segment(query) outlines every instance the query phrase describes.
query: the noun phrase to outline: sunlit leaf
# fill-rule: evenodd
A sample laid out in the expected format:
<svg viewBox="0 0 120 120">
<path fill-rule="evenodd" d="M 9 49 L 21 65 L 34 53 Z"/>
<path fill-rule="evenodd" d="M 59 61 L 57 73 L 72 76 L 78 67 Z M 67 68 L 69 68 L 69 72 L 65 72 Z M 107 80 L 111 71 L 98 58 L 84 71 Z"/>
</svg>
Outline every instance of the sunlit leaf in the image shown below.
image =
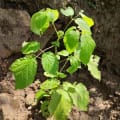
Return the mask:
<svg viewBox="0 0 120 120">
<path fill-rule="evenodd" d="M 64 82 L 63 85 L 63 89 L 65 89 L 67 91 L 71 98 L 73 103 L 71 103 L 79 109 L 83 111 L 86 111 L 88 106 L 89 100 L 89 93 L 86 88 L 82 83 L 76 84 L 72 84 L 68 82 Z"/>
<path fill-rule="evenodd" d="M 31 26 L 31 31 L 38 35 L 40 35 L 44 33 L 47 29 L 49 26 L 49 19 L 45 11 L 44 10 L 40 10 L 42 11 L 37 12 L 32 15 L 30 26 Z"/>
<path fill-rule="evenodd" d="M 78 26 L 78 28 L 82 31 L 82 35 L 83 34 L 87 33 L 85 34 L 91 34 L 91 31 L 89 25 L 81 18 L 77 18 L 76 17 L 75 22 Z"/>
<path fill-rule="evenodd" d="M 53 74 L 46 72 L 44 72 L 44 76 L 51 78 L 53 78 L 57 77 L 57 74 Z"/>
<path fill-rule="evenodd" d="M 26 57 L 18 59 L 14 62 L 13 63 L 10 67 L 10 70 L 14 73 L 15 79 L 15 85 L 16 89 L 22 89 L 26 87 L 31 84 L 34 80 L 36 74 L 37 68 L 37 63 L 36 58 L 35 58 L 31 56 L 27 57 Z"/>
<path fill-rule="evenodd" d="M 64 31 L 60 30 L 57 32 L 58 39 L 62 39 L 64 35 Z"/>
<path fill-rule="evenodd" d="M 33 41 L 29 42 L 24 42 L 22 45 L 22 53 L 25 54 L 29 54 L 37 52 L 40 48 L 40 43 L 36 41 Z"/>
<path fill-rule="evenodd" d="M 63 86 L 62 84 L 64 90 L 68 91 L 69 89 L 70 88 L 74 88 L 74 85 L 69 82 L 63 82 Z"/>
<path fill-rule="evenodd" d="M 80 65 L 80 60 L 75 56 L 71 56 L 69 57 L 71 66 L 67 69 L 67 73 L 68 72 L 71 74 L 75 72 L 75 70 L 76 72 Z"/>
<path fill-rule="evenodd" d="M 83 62 L 81 63 L 87 64 L 88 63 L 93 52 L 96 45 L 93 39 L 90 35 L 84 34 L 82 35 L 81 36 L 81 41 L 80 54 L 80 60 Z"/>
<path fill-rule="evenodd" d="M 78 108 L 83 111 L 87 111 L 89 100 L 89 93 L 86 88 L 82 83 L 77 84 L 74 88 L 73 90 L 73 88 L 69 89 L 69 92 L 72 99 L 73 100 L 73 104 Z"/>
<path fill-rule="evenodd" d="M 81 12 L 80 13 L 80 14 L 82 18 L 89 26 L 90 27 L 91 27 L 95 24 L 94 23 L 93 19 L 85 15 Z"/>
<path fill-rule="evenodd" d="M 68 56 L 69 54 L 67 50 L 60 50 L 62 51 L 58 52 L 58 55 L 64 56 Z"/>
<path fill-rule="evenodd" d="M 74 55 L 76 58 L 80 60 L 80 46 L 81 48 L 80 42 L 79 42 L 78 46 L 74 53 Z"/>
<path fill-rule="evenodd" d="M 56 75 L 56 74 L 58 71 L 59 67 L 59 63 L 57 58 L 55 54 L 51 52 L 45 52 L 47 53 L 43 53 L 42 56 L 42 64 L 44 71 L 50 74 Z"/>
<path fill-rule="evenodd" d="M 59 13 L 58 10 L 47 8 L 46 11 L 45 11 L 48 17 L 50 22 L 54 23 L 59 17 Z"/>
<path fill-rule="evenodd" d="M 35 95 L 35 97 L 37 100 L 38 101 L 46 95 L 46 92 L 43 90 L 41 89 L 38 91 L 37 92 Z"/>
<path fill-rule="evenodd" d="M 57 59 L 60 60 L 60 55 L 56 54 Z"/>
<path fill-rule="evenodd" d="M 48 108 L 49 111 L 51 116 L 54 116 L 52 117 L 56 120 L 66 120 L 72 108 L 72 103 L 70 98 L 67 92 L 61 89 L 59 89 L 54 93 L 52 95 L 51 100 L 49 105 Z"/>
<path fill-rule="evenodd" d="M 63 73 L 59 72 L 57 72 L 57 77 L 59 78 L 63 78 L 67 77 L 67 75 Z"/>
<path fill-rule="evenodd" d="M 96 56 L 91 56 L 89 63 L 86 65 L 88 65 L 88 69 L 93 77 L 99 80 L 101 80 L 101 73 L 98 68 L 98 62 L 99 64 L 100 57 L 99 57 L 95 55 Z"/>
<path fill-rule="evenodd" d="M 40 88 L 44 90 L 54 89 L 55 88 L 59 86 L 60 85 L 60 81 L 56 79 L 49 79 L 47 80 L 40 85 Z"/>
<path fill-rule="evenodd" d="M 64 9 L 62 8 L 60 9 L 61 13 L 66 16 L 73 16 L 74 15 L 74 11 L 73 8 L 69 7 L 68 7 Z"/>
<path fill-rule="evenodd" d="M 70 55 L 73 51 L 74 52 L 78 45 L 79 41 L 80 34 L 79 31 L 74 29 L 76 27 L 70 27 L 65 33 L 63 41 L 64 41 L 64 44 L 66 49 L 69 53 Z"/>
</svg>

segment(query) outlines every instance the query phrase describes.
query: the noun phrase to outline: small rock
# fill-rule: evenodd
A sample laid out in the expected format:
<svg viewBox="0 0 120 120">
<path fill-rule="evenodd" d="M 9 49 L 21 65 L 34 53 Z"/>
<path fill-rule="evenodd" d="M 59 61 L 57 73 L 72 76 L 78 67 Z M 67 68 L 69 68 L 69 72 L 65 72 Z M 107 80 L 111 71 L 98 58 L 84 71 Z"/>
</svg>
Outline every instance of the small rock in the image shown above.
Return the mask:
<svg viewBox="0 0 120 120">
<path fill-rule="evenodd" d="M 32 106 L 30 106 L 29 105 L 28 110 L 31 110 L 32 108 Z"/>
<path fill-rule="evenodd" d="M 116 95 L 120 96 L 120 91 L 116 91 L 115 93 Z"/>
<path fill-rule="evenodd" d="M 0 120 L 27 120 L 29 115 L 31 112 L 32 111 L 28 111 L 25 105 L 25 90 L 15 90 L 14 85 L 13 87 L 13 83 L 12 85 L 10 80 L 8 80 L 5 79 L 1 81 L 0 84 Z M 1 118 L 4 117 L 4 119 Z"/>
<path fill-rule="evenodd" d="M 23 90 L 15 90 L 14 93 L 15 96 L 18 97 L 25 97 L 25 91 Z"/>
<path fill-rule="evenodd" d="M 8 120 L 6 119 L 11 120 L 27 120 L 28 114 L 26 110 L 24 109 L 26 108 L 21 108 L 22 103 L 21 102 L 20 100 L 16 98 L 15 100 L 14 97 L 11 95 L 6 93 L 2 93 L 1 95 L 0 93 L 0 108 L 1 106 L 2 115 L 1 114 L 0 112 L 0 117 L 3 115 L 5 120 Z"/>
<path fill-rule="evenodd" d="M 12 105 L 13 108 L 17 107 L 16 108 L 20 106 L 16 103 L 18 102 L 13 99 L 13 98 L 14 97 L 6 93 L 1 93 L 0 96 L 0 103 L 1 107 L 3 105 L 8 105 L 6 104 Z"/>
<path fill-rule="evenodd" d="M 30 30 L 29 26 L 30 22 L 30 18 L 29 14 L 25 11 L 21 10 L 9 9 L 1 9 L 0 7 L 0 52 L 3 54 L 0 54 L 0 57 L 5 58 L 9 57 L 12 53 L 15 53 L 20 51 L 22 42 L 28 40 L 30 36 Z"/>
<path fill-rule="evenodd" d="M 29 88 L 27 89 L 26 90 L 26 94 L 27 94 L 25 99 L 25 103 L 28 105 L 32 105 L 33 104 L 35 100 L 33 99 L 35 99 L 35 95 L 34 91 L 31 91 L 33 90 Z"/>
</svg>

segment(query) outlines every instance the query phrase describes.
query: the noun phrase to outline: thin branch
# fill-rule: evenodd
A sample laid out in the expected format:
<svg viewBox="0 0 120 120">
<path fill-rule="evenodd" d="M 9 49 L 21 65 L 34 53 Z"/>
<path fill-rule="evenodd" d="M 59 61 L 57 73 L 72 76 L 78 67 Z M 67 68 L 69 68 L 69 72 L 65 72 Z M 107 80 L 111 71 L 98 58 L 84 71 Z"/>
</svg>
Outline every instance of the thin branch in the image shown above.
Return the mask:
<svg viewBox="0 0 120 120">
<path fill-rule="evenodd" d="M 72 18 L 66 26 L 64 30 L 65 32 L 66 30 L 73 21 L 73 20 Z"/>
<path fill-rule="evenodd" d="M 57 35 L 57 29 L 54 23 L 52 23 L 53 26 L 56 33 Z"/>
<path fill-rule="evenodd" d="M 62 60 L 59 62 L 62 63 L 66 61 L 66 58 Z"/>
<path fill-rule="evenodd" d="M 60 70 L 60 72 L 62 72 L 67 64 L 68 62 L 68 60 L 66 60 L 63 66 Z"/>
<path fill-rule="evenodd" d="M 36 56 L 38 59 L 40 55 L 46 51 L 54 47 L 55 46 L 51 46 L 45 49 L 44 50 L 40 49 L 40 53 L 37 55 Z"/>
<path fill-rule="evenodd" d="M 57 35 L 58 38 L 58 35 L 57 29 L 54 23 L 52 23 L 52 24 Z M 57 54 L 57 47 L 55 45 L 55 54 Z M 58 41 L 59 39 L 56 40 Z"/>
<path fill-rule="evenodd" d="M 44 52 L 54 47 L 53 45 L 49 47 L 41 51 Z"/>
<path fill-rule="evenodd" d="M 69 26 L 75 19 L 76 18 L 80 15 L 78 13 L 75 17 L 71 18 L 71 19 L 67 25 L 66 26 L 64 30 L 65 32 L 66 30 Z"/>
</svg>

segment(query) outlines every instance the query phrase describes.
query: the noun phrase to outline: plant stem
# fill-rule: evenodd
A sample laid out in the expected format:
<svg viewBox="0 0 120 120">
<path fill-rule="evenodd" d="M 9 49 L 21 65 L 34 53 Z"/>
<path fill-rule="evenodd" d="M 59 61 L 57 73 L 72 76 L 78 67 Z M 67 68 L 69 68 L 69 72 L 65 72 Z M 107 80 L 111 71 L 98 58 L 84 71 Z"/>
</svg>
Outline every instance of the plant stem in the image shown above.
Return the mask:
<svg viewBox="0 0 120 120">
<path fill-rule="evenodd" d="M 54 23 L 52 23 L 53 26 L 56 33 L 57 35 L 57 29 Z"/>
<path fill-rule="evenodd" d="M 58 36 L 57 29 L 54 23 L 52 23 L 52 24 L 57 35 L 57 38 Z M 57 47 L 55 45 L 55 54 L 57 54 Z M 58 41 L 59 39 L 56 40 Z"/>
<path fill-rule="evenodd" d="M 66 58 L 62 60 L 59 62 L 62 63 L 66 61 Z"/>
<path fill-rule="evenodd" d="M 66 30 L 72 22 L 73 20 L 72 18 L 66 26 L 64 30 L 65 32 Z"/>
<path fill-rule="evenodd" d="M 66 60 L 63 66 L 60 70 L 60 72 L 62 72 L 67 64 L 68 62 L 68 60 Z"/>
<path fill-rule="evenodd" d="M 67 25 L 66 26 L 64 30 L 65 32 L 66 30 L 69 26 L 75 19 L 76 18 L 80 15 L 78 13 L 75 17 L 71 18 L 71 19 Z"/>
<path fill-rule="evenodd" d="M 54 47 L 53 45 L 43 50 L 42 51 L 44 52 Z"/>
<path fill-rule="evenodd" d="M 54 47 L 53 45 L 45 49 L 44 50 L 40 49 L 40 53 L 37 55 L 36 56 L 38 59 L 40 55 L 46 51 Z"/>
</svg>

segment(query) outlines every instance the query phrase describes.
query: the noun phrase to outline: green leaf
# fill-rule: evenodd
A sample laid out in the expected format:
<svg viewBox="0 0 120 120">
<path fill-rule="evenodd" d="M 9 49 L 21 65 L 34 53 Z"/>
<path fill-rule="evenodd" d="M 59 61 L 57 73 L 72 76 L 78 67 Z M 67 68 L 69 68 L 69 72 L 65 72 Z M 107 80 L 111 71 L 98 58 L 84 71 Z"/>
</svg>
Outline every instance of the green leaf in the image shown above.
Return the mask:
<svg viewBox="0 0 120 120">
<path fill-rule="evenodd" d="M 44 101 L 41 105 L 41 110 L 42 114 L 44 117 L 48 117 L 49 115 L 48 109 L 49 101 L 45 100 L 47 101 Z"/>
<path fill-rule="evenodd" d="M 75 56 L 71 56 L 69 57 L 71 66 L 67 69 L 67 73 L 68 72 L 71 74 L 75 72 L 75 70 L 76 72 L 80 65 L 80 60 Z"/>
<path fill-rule="evenodd" d="M 76 103 L 76 106 L 80 108 L 80 110 L 86 111 L 88 106 L 89 100 L 89 93 L 86 87 L 81 83 L 77 84 L 79 85 L 76 85 L 75 89 L 77 93 L 80 97 L 81 98 L 79 104 L 78 102 L 78 106 Z"/>
<path fill-rule="evenodd" d="M 57 32 L 57 35 L 59 40 L 63 38 L 64 34 L 64 31 L 60 30 Z"/>
<path fill-rule="evenodd" d="M 46 96 L 46 92 L 44 90 L 40 89 L 35 95 L 35 97 L 37 100 L 38 101 L 45 96 Z"/>
<path fill-rule="evenodd" d="M 67 50 L 60 50 L 62 51 L 58 52 L 58 55 L 64 56 L 68 56 L 69 54 Z"/>
<path fill-rule="evenodd" d="M 83 111 L 86 111 L 87 109 L 87 108 L 89 101 L 89 93 L 86 88 L 82 83 L 76 84 L 72 84 L 68 82 L 64 82 L 63 85 L 63 89 L 67 91 L 69 94 L 72 100 L 73 104 L 74 105 L 79 109 Z"/>
<path fill-rule="evenodd" d="M 54 119 L 57 120 L 66 120 L 72 108 L 72 103 L 70 98 L 67 92 L 61 89 L 58 89 L 54 94 L 53 92 L 50 103 L 48 107 L 49 113 L 50 111 L 51 117 L 52 115 Z"/>
<path fill-rule="evenodd" d="M 51 52 L 45 52 L 47 53 L 43 53 L 42 56 L 42 64 L 43 68 L 45 71 L 46 72 L 50 74 L 56 75 L 56 74 L 58 71 L 59 67 L 59 63 L 57 58 L 55 54 Z"/>
<path fill-rule="evenodd" d="M 68 89 L 70 88 L 74 88 L 74 86 L 69 82 L 63 82 L 63 89 L 66 91 L 70 90 Z"/>
<path fill-rule="evenodd" d="M 63 78 L 67 77 L 67 75 L 63 73 L 59 72 L 57 72 L 57 77 L 59 78 Z"/>
<path fill-rule="evenodd" d="M 52 42 L 51 42 L 53 46 L 58 47 L 60 47 L 60 42 L 58 41 L 54 41 Z"/>
<path fill-rule="evenodd" d="M 45 11 L 44 10 L 40 10 L 42 11 L 37 12 L 32 15 L 30 26 L 31 27 L 31 31 L 38 35 L 40 35 L 44 33 L 47 29 L 49 26 L 49 19 Z"/>
<path fill-rule="evenodd" d="M 76 58 L 80 60 L 80 51 L 81 43 L 79 42 L 78 46 L 74 53 L 74 55 Z"/>
<path fill-rule="evenodd" d="M 73 16 L 74 15 L 74 11 L 73 8 L 69 7 L 65 8 L 66 9 L 61 8 L 60 11 L 61 13 L 66 16 Z"/>
<path fill-rule="evenodd" d="M 60 59 L 60 57 L 57 53 L 56 56 L 59 61 Z"/>
<path fill-rule="evenodd" d="M 60 85 L 60 81 L 56 79 L 49 79 L 47 80 L 40 85 L 40 88 L 44 90 L 47 90 L 56 88 Z"/>
<path fill-rule="evenodd" d="M 82 34 L 88 33 L 86 34 L 91 34 L 91 31 L 89 25 L 81 18 L 77 18 L 76 17 L 75 22 L 78 26 L 78 27 L 82 32 Z"/>
<path fill-rule="evenodd" d="M 93 77 L 99 80 L 101 80 L 101 73 L 98 68 L 98 64 L 100 59 L 100 57 L 99 57 L 95 55 L 96 56 L 91 56 L 89 63 L 87 64 L 88 68 L 88 69 Z"/>
<path fill-rule="evenodd" d="M 29 42 L 24 42 L 22 45 L 22 53 L 25 54 L 29 54 L 37 52 L 40 48 L 40 43 L 36 41 L 33 41 Z"/>
<path fill-rule="evenodd" d="M 68 89 L 68 91 L 72 99 L 74 105 L 78 108 L 83 111 L 87 111 L 87 107 L 89 102 L 89 93 L 86 88 L 82 83 L 80 83 L 76 85 L 75 86 Z"/>
<path fill-rule="evenodd" d="M 90 27 L 91 27 L 95 24 L 94 23 L 93 19 L 85 15 L 81 12 L 80 13 L 80 14 L 82 18 L 89 26 Z"/>
<path fill-rule="evenodd" d="M 74 30 L 74 27 L 70 27 L 65 33 L 63 41 L 64 41 L 64 44 L 66 49 L 70 54 L 75 51 L 75 50 L 77 47 L 79 42 L 79 38 L 80 34 L 78 30 Z"/>
<path fill-rule="evenodd" d="M 16 89 L 22 89 L 26 87 L 31 84 L 34 80 L 36 74 L 37 68 L 37 62 L 35 57 L 29 56 L 30 57 L 26 57 L 18 59 L 10 66 L 10 70 L 14 73 L 15 79 L 15 85 Z"/>
<path fill-rule="evenodd" d="M 53 23 L 59 18 L 59 14 L 58 10 L 54 10 L 54 9 L 47 8 L 46 11 L 47 16 L 49 17 L 49 21 Z"/>
<path fill-rule="evenodd" d="M 84 34 L 82 35 L 81 36 L 81 42 L 80 55 L 80 60 L 81 60 L 83 64 L 87 64 L 88 63 L 93 52 L 96 45 L 93 39 L 90 35 Z"/>
<path fill-rule="evenodd" d="M 56 74 L 51 74 L 47 72 L 44 72 L 44 76 L 51 78 L 54 78 L 58 75 Z"/>
</svg>

